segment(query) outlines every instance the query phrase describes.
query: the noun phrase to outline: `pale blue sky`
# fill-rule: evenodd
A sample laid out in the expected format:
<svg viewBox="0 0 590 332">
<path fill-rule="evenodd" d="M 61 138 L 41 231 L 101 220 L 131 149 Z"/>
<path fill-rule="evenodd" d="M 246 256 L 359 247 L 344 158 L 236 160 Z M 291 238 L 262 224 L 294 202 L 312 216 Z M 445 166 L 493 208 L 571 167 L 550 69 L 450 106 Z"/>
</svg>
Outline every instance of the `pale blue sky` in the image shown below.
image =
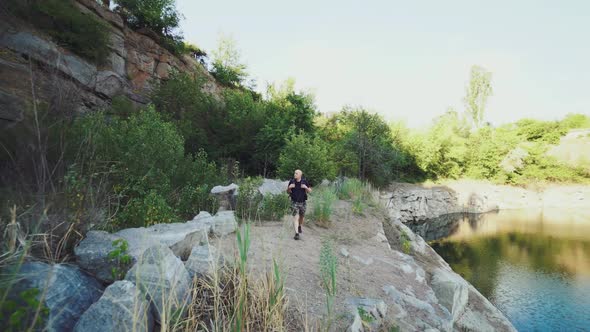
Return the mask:
<svg viewBox="0 0 590 332">
<path fill-rule="evenodd" d="M 184 16 L 182 28 L 186 39 L 209 51 L 215 49 L 220 32 L 236 38 L 243 59 L 262 90 L 268 82 L 280 82 L 291 76 L 296 79 L 296 88 L 313 91 L 320 112 L 339 111 L 343 105 L 362 105 L 383 115 L 388 119 L 403 119 L 412 127 L 424 125 L 451 106 L 462 112 L 465 87 L 471 65 L 481 65 L 493 73 L 494 96 L 490 97 L 486 119 L 497 125 L 525 117 L 556 120 L 571 112 L 590 114 L 590 1 L 580 1 L 319 1 L 302 0 L 289 2 L 264 0 L 240 1 L 211 1 L 177 0 L 177 7 Z"/>
</svg>

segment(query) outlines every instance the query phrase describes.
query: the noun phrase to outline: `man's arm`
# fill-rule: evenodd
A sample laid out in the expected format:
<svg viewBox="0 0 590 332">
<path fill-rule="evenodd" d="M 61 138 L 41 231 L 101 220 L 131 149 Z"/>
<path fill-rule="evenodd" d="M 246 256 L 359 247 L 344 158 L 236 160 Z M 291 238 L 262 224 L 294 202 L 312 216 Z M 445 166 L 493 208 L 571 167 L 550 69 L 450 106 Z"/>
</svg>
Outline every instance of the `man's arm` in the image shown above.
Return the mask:
<svg viewBox="0 0 590 332">
<path fill-rule="evenodd" d="M 308 182 L 306 180 L 306 183 L 302 184 L 301 188 L 304 189 L 305 189 L 306 193 L 311 193 L 312 191 L 311 187 L 310 187 Z"/>
<path fill-rule="evenodd" d="M 287 193 L 290 194 L 292 193 L 292 188 L 296 187 L 295 186 L 295 184 L 291 182 L 294 182 L 292 181 L 293 180 L 289 181 L 289 184 L 287 189 Z"/>
</svg>

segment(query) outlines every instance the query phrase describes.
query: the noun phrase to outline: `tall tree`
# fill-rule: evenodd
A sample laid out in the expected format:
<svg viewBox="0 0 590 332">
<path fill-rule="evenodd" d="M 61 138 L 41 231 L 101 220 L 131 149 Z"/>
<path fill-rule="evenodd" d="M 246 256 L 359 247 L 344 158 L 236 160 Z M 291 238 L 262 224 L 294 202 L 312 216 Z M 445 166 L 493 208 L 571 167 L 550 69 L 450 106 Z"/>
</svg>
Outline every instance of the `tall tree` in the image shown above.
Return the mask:
<svg viewBox="0 0 590 332">
<path fill-rule="evenodd" d="M 470 80 L 466 90 L 466 95 L 464 99 L 467 114 L 468 114 L 476 128 L 480 128 L 483 123 L 485 109 L 488 97 L 493 93 L 491 82 L 492 73 L 487 71 L 485 68 L 477 66 L 472 66 L 470 76 Z"/>
<path fill-rule="evenodd" d="M 229 36 L 221 35 L 218 42 L 218 48 L 212 52 L 213 58 L 212 69 L 212 73 L 214 76 L 220 83 L 231 86 L 242 86 L 248 75 L 247 72 L 247 66 L 241 62 L 240 55 L 235 39 Z"/>
</svg>

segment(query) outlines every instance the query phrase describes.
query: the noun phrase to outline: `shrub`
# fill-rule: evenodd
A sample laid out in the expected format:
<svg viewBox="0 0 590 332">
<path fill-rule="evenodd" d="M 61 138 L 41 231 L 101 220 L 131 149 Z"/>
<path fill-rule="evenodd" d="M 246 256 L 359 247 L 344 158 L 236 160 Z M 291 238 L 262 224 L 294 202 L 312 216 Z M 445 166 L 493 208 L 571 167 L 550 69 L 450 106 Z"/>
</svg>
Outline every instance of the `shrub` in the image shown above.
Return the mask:
<svg viewBox="0 0 590 332">
<path fill-rule="evenodd" d="M 286 193 L 282 193 L 277 195 L 268 195 L 263 198 L 259 206 L 259 215 L 262 220 L 279 220 L 288 214 L 291 205 L 291 201 L 289 197 Z"/>
<path fill-rule="evenodd" d="M 60 44 L 66 47 L 75 53 L 96 63 L 101 63 L 105 61 L 110 52 L 109 48 L 110 40 L 110 27 L 105 23 L 90 13 L 83 13 L 75 6 L 73 1 L 69 0 L 44 0 L 22 1 L 11 0 L 16 3 L 12 5 L 15 10 L 16 14 L 28 20 L 34 25 L 50 35 Z"/>
<path fill-rule="evenodd" d="M 148 195 L 133 198 L 128 202 L 121 214 L 118 214 L 117 223 L 121 228 L 134 227 L 141 227 L 148 226 L 160 223 L 168 223 L 176 221 L 176 216 L 164 197 L 163 197 L 154 190 L 146 194 Z"/>
<path fill-rule="evenodd" d="M 121 12 L 127 23 L 134 29 L 143 28 L 148 28 L 163 36 L 171 35 L 174 29 L 178 27 L 180 22 L 180 16 L 175 7 L 175 0 L 114 0 L 117 5 L 117 10 Z"/>
<path fill-rule="evenodd" d="M 311 216 L 314 221 L 319 225 L 324 227 L 328 227 L 331 221 L 331 216 L 333 212 L 333 204 L 337 198 L 336 194 L 329 188 L 322 188 L 320 189 L 316 189 L 311 200 L 313 208 L 311 212 Z"/>
<path fill-rule="evenodd" d="M 278 165 L 278 175 L 283 178 L 291 178 L 294 170 L 298 169 L 302 170 L 306 179 L 313 185 L 321 182 L 322 178 L 332 180 L 335 176 L 335 165 L 329 157 L 330 153 L 327 143 L 317 137 L 312 138 L 304 134 L 293 135 L 287 143 L 280 155 Z"/>
<path fill-rule="evenodd" d="M 262 183 L 262 178 L 258 177 L 254 178 L 248 177 L 240 181 L 236 205 L 236 212 L 240 219 L 244 221 L 253 220 L 279 220 L 288 213 L 290 206 L 290 198 L 285 192 L 277 195 L 268 195 L 264 196 L 258 192 L 258 188 Z"/>
</svg>

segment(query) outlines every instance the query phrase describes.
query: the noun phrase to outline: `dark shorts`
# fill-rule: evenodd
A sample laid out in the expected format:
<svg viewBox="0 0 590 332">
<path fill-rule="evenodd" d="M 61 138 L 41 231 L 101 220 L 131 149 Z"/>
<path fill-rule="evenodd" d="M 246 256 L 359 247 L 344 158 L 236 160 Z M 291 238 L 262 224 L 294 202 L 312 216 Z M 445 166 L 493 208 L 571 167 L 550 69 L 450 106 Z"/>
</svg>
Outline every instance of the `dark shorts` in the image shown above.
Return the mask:
<svg viewBox="0 0 590 332">
<path fill-rule="evenodd" d="M 292 212 L 292 216 L 295 216 L 298 212 L 299 216 L 304 216 L 306 211 L 306 202 L 296 202 L 292 201 L 291 204 Z"/>
</svg>

